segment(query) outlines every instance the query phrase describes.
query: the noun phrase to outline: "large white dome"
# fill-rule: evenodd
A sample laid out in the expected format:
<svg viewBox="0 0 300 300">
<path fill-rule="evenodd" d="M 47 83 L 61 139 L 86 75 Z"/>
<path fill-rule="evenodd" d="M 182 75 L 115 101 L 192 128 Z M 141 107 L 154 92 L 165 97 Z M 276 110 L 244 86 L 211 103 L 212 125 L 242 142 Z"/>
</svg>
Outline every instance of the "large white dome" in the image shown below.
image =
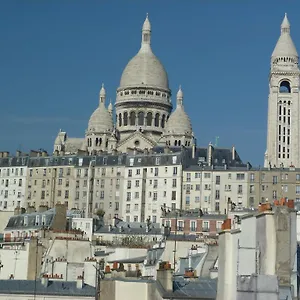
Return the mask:
<svg viewBox="0 0 300 300">
<path fill-rule="evenodd" d="M 151 26 L 147 15 L 144 25 L 143 23 L 142 36 L 142 42 L 141 47 L 139 51 L 129 62 L 125 68 L 122 74 L 120 84 L 120 88 L 135 87 L 142 87 L 140 86 L 150 87 L 161 88 L 159 89 L 169 90 L 169 85 L 167 72 L 159 60 L 152 51 L 151 46 Z"/>
<path fill-rule="evenodd" d="M 155 87 L 160 88 L 165 90 L 169 90 L 168 76 L 163 66 L 157 57 L 153 53 L 152 51 L 139 51 L 138 54 L 131 59 L 123 71 L 120 83 L 120 88 L 135 87 L 145 86 L 150 87 Z"/>
</svg>

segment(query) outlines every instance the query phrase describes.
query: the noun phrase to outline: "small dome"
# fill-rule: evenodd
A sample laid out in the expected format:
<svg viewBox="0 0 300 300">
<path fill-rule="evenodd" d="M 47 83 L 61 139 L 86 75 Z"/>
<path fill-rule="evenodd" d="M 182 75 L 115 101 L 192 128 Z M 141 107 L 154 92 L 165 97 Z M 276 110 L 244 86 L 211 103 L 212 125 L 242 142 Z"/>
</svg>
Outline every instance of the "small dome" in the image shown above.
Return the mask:
<svg viewBox="0 0 300 300">
<path fill-rule="evenodd" d="M 142 36 L 142 42 L 141 47 L 139 51 L 129 62 L 125 68 L 122 74 L 120 84 L 120 88 L 135 87 L 146 86 L 151 87 L 155 87 L 160 88 L 165 90 L 169 90 L 169 85 L 167 72 L 157 57 L 153 53 L 151 47 L 151 25 L 147 16 L 145 21 L 143 25 Z"/>
<path fill-rule="evenodd" d="M 179 135 L 190 135 L 191 137 L 192 133 L 193 135 L 191 122 L 189 117 L 185 111 L 183 105 L 182 101 L 183 99 L 183 93 L 181 89 L 180 87 L 179 90 L 177 94 L 177 106 L 175 110 L 171 115 L 168 121 L 167 122 L 165 129 L 165 135 L 172 135 L 170 134 Z"/>
<path fill-rule="evenodd" d="M 105 93 L 104 86 L 103 84 L 99 94 L 100 98 L 99 105 L 99 107 L 94 111 L 89 120 L 88 127 L 88 131 L 97 132 L 103 132 L 112 131 L 113 129 L 113 120 L 111 115 L 105 106 Z"/>
</svg>

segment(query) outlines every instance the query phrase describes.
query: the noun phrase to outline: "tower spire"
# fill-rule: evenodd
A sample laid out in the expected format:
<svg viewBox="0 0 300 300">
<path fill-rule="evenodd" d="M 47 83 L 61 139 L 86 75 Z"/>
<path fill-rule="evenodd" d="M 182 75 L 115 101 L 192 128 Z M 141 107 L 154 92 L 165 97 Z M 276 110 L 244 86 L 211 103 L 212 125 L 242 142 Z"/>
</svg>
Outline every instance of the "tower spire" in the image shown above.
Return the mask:
<svg viewBox="0 0 300 300">
<path fill-rule="evenodd" d="M 298 58 L 297 50 L 296 49 L 290 34 L 291 28 L 291 26 L 287 16 L 287 13 L 285 13 L 283 20 L 281 24 L 281 33 L 272 55 L 273 58 L 288 57 Z"/>
<path fill-rule="evenodd" d="M 179 85 L 179 89 L 177 93 L 177 106 L 182 106 L 183 102 L 183 91 L 182 93 L 181 85 Z"/>
<path fill-rule="evenodd" d="M 148 13 L 146 14 L 146 18 L 143 24 L 142 31 L 142 40 L 141 49 L 145 48 L 149 48 L 149 47 L 151 43 L 151 25 L 149 20 Z"/>
<path fill-rule="evenodd" d="M 285 15 L 281 25 L 281 34 L 288 33 L 289 35 L 290 31 L 290 26 L 291 28 L 287 15 L 287 13 L 285 13 Z"/>
<path fill-rule="evenodd" d="M 99 97 L 99 106 L 101 103 L 105 104 L 106 92 L 104 87 L 104 83 L 102 83 L 102 86 L 100 90 Z"/>
</svg>

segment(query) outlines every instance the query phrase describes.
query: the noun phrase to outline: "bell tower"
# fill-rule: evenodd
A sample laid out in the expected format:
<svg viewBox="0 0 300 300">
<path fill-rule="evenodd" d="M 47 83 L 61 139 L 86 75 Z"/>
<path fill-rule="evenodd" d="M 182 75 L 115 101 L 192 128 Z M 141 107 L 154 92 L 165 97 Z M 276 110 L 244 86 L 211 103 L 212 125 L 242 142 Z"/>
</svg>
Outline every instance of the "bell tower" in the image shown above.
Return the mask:
<svg viewBox="0 0 300 300">
<path fill-rule="evenodd" d="M 300 167 L 300 111 L 299 84 L 300 74 L 298 64 L 298 54 L 290 34 L 291 27 L 286 14 L 281 25 L 281 33 L 271 57 L 271 67 L 269 80 L 268 114 L 267 147 L 264 164 L 265 167 L 288 167 L 292 165 L 296 167 Z"/>
</svg>

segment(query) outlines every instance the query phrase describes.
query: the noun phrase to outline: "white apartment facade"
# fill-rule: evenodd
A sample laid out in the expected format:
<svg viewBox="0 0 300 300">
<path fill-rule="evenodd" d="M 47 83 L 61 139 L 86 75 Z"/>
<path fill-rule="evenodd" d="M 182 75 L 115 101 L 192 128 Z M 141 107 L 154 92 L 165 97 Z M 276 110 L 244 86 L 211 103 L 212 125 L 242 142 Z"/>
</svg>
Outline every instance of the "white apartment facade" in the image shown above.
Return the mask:
<svg viewBox="0 0 300 300">
<path fill-rule="evenodd" d="M 22 207 L 25 202 L 25 193 L 26 183 L 27 169 L 28 157 L 7 157 L 9 156 L 1 152 L 0 176 L 0 210 L 9 211 L 13 211 L 17 207 Z"/>
<path fill-rule="evenodd" d="M 183 171 L 183 209 L 199 209 L 201 208 L 204 213 L 220 213 L 222 214 L 228 212 L 229 207 L 229 203 L 233 203 L 238 207 L 242 208 L 248 206 L 248 193 L 249 193 L 247 180 L 249 171 L 245 168 L 234 168 L 212 169 L 211 167 L 191 166 Z"/>
<path fill-rule="evenodd" d="M 123 200 L 123 210 L 122 215 L 126 222 L 144 222 L 148 219 L 153 223 L 161 223 L 161 210 L 162 205 L 171 210 L 182 208 L 181 185 L 182 187 L 182 170 L 181 157 L 180 153 L 173 153 L 171 154 L 159 154 L 135 156 L 129 156 L 127 159 L 124 181 Z"/>
</svg>

